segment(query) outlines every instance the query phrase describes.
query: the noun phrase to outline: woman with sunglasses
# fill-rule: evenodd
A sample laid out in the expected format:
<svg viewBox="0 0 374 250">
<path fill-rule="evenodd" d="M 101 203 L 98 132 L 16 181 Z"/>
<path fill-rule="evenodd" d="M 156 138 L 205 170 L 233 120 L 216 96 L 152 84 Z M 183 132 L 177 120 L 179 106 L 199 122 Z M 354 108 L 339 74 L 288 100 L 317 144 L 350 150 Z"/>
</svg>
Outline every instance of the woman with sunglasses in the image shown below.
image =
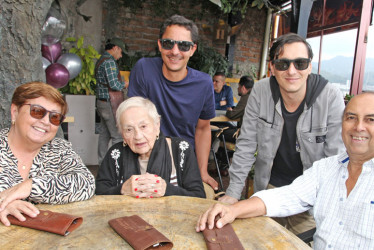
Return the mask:
<svg viewBox="0 0 374 250">
<path fill-rule="evenodd" d="M 81 159 L 73 150 L 70 143 L 60 138 L 55 138 L 59 125 L 63 122 L 64 116 L 67 112 L 67 104 L 58 90 L 51 86 L 41 82 L 31 82 L 18 86 L 13 95 L 11 105 L 11 127 L 0 131 L 0 221 L 7 226 L 11 225 L 6 216 L 10 214 L 22 221 L 26 219 L 22 214 L 34 217 L 39 213 L 37 208 L 29 202 L 38 203 L 61 204 L 77 201 L 86 200 L 93 196 L 95 188 L 95 181 L 93 176 L 83 163 Z"/>
<path fill-rule="evenodd" d="M 206 198 L 199 170 L 193 149 L 187 141 L 180 138 L 163 136 L 160 132 L 160 117 L 154 104 L 149 100 L 142 97 L 132 97 L 121 103 L 116 112 L 116 122 L 124 141 L 116 144 L 111 147 L 104 158 L 99 170 L 96 180 L 96 194 L 103 195 L 127 195 L 139 198 L 154 198 L 173 195 L 190 196 Z"/>
</svg>

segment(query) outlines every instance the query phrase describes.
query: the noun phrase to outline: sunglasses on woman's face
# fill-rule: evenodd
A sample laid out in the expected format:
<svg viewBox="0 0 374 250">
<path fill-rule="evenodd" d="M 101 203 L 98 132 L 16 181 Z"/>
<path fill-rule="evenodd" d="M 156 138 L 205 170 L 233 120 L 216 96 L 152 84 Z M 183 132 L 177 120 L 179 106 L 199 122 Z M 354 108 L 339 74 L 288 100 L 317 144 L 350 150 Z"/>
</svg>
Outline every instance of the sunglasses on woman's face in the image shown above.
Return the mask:
<svg viewBox="0 0 374 250">
<path fill-rule="evenodd" d="M 49 113 L 49 119 L 50 123 L 56 126 L 58 126 L 62 123 L 65 118 L 65 116 L 60 113 L 52 111 L 50 111 L 39 105 L 35 104 L 23 104 L 25 105 L 29 105 L 30 107 L 30 116 L 36 119 L 40 119 L 44 118 L 47 113 Z"/>
<path fill-rule="evenodd" d="M 161 47 L 164 49 L 169 50 L 173 49 L 174 45 L 177 44 L 179 50 L 183 52 L 186 52 L 190 50 L 191 46 L 195 45 L 194 44 L 193 42 L 187 41 L 177 41 L 170 39 L 160 39 Z"/>
<path fill-rule="evenodd" d="M 273 64 L 277 70 L 281 71 L 285 71 L 289 69 L 291 62 L 294 65 L 295 69 L 300 70 L 304 70 L 308 68 L 310 61 L 310 59 L 308 58 L 298 58 L 293 60 L 287 59 L 277 59 L 272 61 Z"/>
</svg>

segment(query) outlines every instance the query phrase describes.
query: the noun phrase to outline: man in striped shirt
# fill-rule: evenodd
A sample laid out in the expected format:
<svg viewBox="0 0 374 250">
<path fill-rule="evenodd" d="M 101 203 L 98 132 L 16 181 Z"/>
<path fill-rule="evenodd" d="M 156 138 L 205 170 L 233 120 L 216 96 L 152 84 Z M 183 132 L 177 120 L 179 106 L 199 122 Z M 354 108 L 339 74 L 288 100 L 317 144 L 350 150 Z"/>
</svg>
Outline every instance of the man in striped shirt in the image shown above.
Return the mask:
<svg viewBox="0 0 374 250">
<path fill-rule="evenodd" d="M 315 162 L 311 168 L 305 171 L 303 175 L 297 178 L 292 184 L 278 188 L 260 191 L 247 200 L 241 201 L 230 206 L 218 204 L 212 207 L 200 217 L 196 230 L 204 231 L 207 221 L 209 229 L 214 227 L 214 218 L 218 215 L 222 216 L 215 225 L 219 228 L 228 223 L 233 222 L 235 218 L 245 218 L 259 216 L 283 217 L 299 213 L 313 208 L 313 213 L 316 223 L 316 232 L 313 240 L 315 249 L 374 249 L 374 228 L 372 224 L 374 219 L 374 92 L 367 92 L 353 97 L 344 110 L 342 125 L 342 138 L 346 148 L 346 152 L 330 157 Z"/>
</svg>

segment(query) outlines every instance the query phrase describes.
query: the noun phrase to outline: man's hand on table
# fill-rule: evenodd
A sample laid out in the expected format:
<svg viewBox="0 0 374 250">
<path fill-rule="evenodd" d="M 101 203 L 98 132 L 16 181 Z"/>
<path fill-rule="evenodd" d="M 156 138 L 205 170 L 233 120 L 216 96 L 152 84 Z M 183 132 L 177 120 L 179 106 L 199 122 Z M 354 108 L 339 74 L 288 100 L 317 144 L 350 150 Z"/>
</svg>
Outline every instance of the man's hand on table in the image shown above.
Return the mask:
<svg viewBox="0 0 374 250">
<path fill-rule="evenodd" d="M 214 204 L 216 205 L 211 206 L 206 212 L 199 217 L 196 227 L 196 232 L 204 231 L 207 227 L 212 230 L 215 225 L 218 228 L 222 228 L 225 224 L 231 223 L 235 220 L 235 216 L 232 207 L 227 206 L 222 204 Z M 219 216 L 219 218 L 216 222 L 216 216 Z"/>
</svg>

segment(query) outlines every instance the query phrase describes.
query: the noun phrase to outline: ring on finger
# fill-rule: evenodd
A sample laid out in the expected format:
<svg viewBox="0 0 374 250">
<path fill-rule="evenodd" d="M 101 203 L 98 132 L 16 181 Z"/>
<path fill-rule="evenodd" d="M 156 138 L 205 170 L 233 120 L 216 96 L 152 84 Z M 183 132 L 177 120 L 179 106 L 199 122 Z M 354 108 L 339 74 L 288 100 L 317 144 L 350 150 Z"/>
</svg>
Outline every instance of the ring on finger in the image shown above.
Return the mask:
<svg viewBox="0 0 374 250">
<path fill-rule="evenodd" d="M 156 185 L 152 183 L 151 185 L 151 189 L 152 188 Z"/>
</svg>

